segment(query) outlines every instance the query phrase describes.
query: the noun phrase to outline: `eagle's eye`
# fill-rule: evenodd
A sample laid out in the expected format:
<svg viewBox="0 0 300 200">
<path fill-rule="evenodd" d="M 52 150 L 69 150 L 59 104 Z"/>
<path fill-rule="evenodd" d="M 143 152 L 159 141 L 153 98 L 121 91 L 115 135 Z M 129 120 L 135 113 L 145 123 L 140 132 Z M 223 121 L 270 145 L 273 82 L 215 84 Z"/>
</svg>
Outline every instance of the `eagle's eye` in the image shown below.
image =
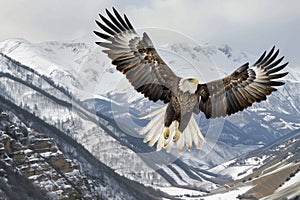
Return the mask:
<svg viewBox="0 0 300 200">
<path fill-rule="evenodd" d="M 189 78 L 188 81 L 197 85 L 198 85 L 198 80 L 194 78 Z"/>
</svg>

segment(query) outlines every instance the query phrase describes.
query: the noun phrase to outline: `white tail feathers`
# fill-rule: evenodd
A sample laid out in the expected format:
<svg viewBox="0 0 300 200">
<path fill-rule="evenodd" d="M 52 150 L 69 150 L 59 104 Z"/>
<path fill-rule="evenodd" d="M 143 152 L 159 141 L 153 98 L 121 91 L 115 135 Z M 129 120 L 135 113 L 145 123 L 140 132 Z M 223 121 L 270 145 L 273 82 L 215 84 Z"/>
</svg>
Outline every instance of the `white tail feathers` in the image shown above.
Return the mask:
<svg viewBox="0 0 300 200">
<path fill-rule="evenodd" d="M 181 153 L 184 149 L 185 144 L 190 152 L 192 148 L 193 141 L 197 149 L 201 149 L 200 148 L 199 136 L 203 142 L 206 142 L 204 137 L 200 130 L 196 121 L 193 116 L 191 118 L 185 130 L 181 133 L 178 129 L 178 121 L 173 121 L 169 128 L 164 126 L 164 118 L 167 107 L 166 105 L 158 109 L 144 117 L 139 119 L 143 119 L 152 118 L 150 122 L 139 132 L 142 134 L 148 133 L 147 134 L 144 139 L 144 143 L 149 142 L 148 145 L 153 147 L 157 141 L 157 151 L 159 151 L 164 147 L 168 153 L 170 151 L 175 141 L 177 144 L 177 150 Z M 167 138 L 166 136 L 167 133 Z"/>
</svg>

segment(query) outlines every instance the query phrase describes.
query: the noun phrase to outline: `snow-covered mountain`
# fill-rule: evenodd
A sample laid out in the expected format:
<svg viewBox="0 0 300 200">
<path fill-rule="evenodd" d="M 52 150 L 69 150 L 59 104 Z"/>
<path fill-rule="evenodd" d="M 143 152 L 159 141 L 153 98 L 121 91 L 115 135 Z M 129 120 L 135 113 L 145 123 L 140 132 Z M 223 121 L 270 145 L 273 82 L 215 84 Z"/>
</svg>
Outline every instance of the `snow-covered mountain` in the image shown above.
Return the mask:
<svg viewBox="0 0 300 200">
<path fill-rule="evenodd" d="M 38 131 L 28 127 L 26 118 L 22 117 L 23 122 L 13 112 L 7 112 L 2 109 L 9 109 L 8 105 L 3 106 L 3 101 L 1 101 L 0 110 L 1 110 L 0 119 L 0 137 L 1 143 L 0 162 L 2 175 L 0 179 L 2 184 L 0 188 L 1 199 L 62 199 L 72 196 L 77 198 L 82 197 L 86 199 L 96 199 L 102 197 L 101 193 L 112 192 L 111 188 L 98 185 L 100 183 L 89 177 L 88 179 L 84 174 L 84 170 L 80 169 L 80 166 L 72 160 L 66 158 L 66 156 L 62 153 L 53 139 Z M 34 183 L 31 189 L 28 185 Z M 17 112 L 16 114 L 22 114 Z M 42 127 L 41 123 L 39 126 Z"/>
<path fill-rule="evenodd" d="M 197 119 L 202 130 L 206 135 L 208 142 L 202 146 L 202 150 L 181 154 L 174 151 L 169 154 L 158 152 L 144 144 L 137 132 L 146 122 L 137 118 L 160 105 L 151 103 L 134 91 L 126 79 L 112 66 L 99 47 L 92 47 L 78 41 L 68 42 L 50 42 L 35 44 L 19 39 L 11 39 L 0 42 L 1 95 L 21 108 L 33 113 L 45 122 L 54 126 L 78 142 L 100 161 L 121 175 L 146 185 L 167 186 L 173 185 L 197 188 L 203 191 L 211 190 L 235 177 L 227 177 L 227 174 L 217 173 L 207 170 L 273 142 L 295 130 L 300 128 L 300 73 L 289 67 L 286 69 L 291 73 L 284 79 L 286 84 L 270 96 L 267 101 L 253 106 L 245 111 L 223 119 L 207 120 L 200 114 Z M 202 46 L 185 43 L 177 43 L 160 46 L 159 53 L 179 76 L 193 76 L 204 82 L 219 78 L 231 72 L 245 62 L 254 63 L 259 55 L 254 56 L 238 50 L 233 50 L 227 45 L 216 46 L 207 44 Z"/>
</svg>

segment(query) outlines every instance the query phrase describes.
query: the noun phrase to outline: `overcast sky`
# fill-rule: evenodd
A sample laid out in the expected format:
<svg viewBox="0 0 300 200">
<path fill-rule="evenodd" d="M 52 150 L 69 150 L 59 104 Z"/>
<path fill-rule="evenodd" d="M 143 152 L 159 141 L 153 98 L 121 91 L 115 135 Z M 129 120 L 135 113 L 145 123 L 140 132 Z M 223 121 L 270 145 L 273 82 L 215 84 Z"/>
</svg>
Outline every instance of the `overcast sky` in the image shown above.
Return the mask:
<svg viewBox="0 0 300 200">
<path fill-rule="evenodd" d="M 84 0 L 13 0 L 7 1 L 1 0 L 0 13 L 0 40 L 11 38 L 22 38 L 32 42 L 38 42 L 58 40 L 71 40 L 83 37 L 94 37 L 92 32 L 96 27 L 94 21 L 98 16 L 99 12 L 105 14 L 104 9 L 114 6 L 122 13 L 126 13 L 136 28 L 153 27 L 158 27 L 171 29 L 185 34 L 192 38 L 200 44 L 206 43 L 219 44 L 228 44 L 234 48 L 256 55 L 260 54 L 263 50 L 271 48 L 274 45 L 281 49 L 281 54 L 286 55 L 286 59 L 290 61 L 290 65 L 300 69 L 299 47 L 300 43 L 300 1 L 296 0 L 283 1 L 279 0 L 242 0 L 229 0 L 223 1 L 219 0 L 150 0 L 146 1 L 134 0 L 132 1 Z"/>
</svg>

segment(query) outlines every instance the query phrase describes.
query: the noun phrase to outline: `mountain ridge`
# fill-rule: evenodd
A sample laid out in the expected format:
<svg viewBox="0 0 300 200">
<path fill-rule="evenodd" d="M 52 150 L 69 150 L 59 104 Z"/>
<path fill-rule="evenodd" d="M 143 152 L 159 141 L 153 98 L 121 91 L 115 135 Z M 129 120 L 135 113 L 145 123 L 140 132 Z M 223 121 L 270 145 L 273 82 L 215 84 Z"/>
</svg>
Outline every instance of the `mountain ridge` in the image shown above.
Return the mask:
<svg viewBox="0 0 300 200">
<path fill-rule="evenodd" d="M 4 40 L 0 44 L 1 59 L 0 63 L 3 73 L 1 87 L 5 89 L 0 94 L 31 112 L 58 128 L 81 143 L 99 159 L 123 176 L 133 179 L 140 176 L 137 180 L 143 184 L 151 185 L 154 180 L 158 186 L 172 185 L 209 191 L 231 180 L 220 174 L 214 174 L 206 170 L 242 155 L 246 155 L 253 150 L 270 143 L 284 136 L 300 127 L 299 114 L 297 107 L 299 100 L 299 81 L 300 73 L 293 70 L 285 80 L 287 84 L 271 95 L 265 103 L 257 104 L 241 113 L 223 119 L 211 120 L 206 120 L 203 115 L 197 116 L 197 121 L 205 134 L 211 133 L 211 127 L 220 126 L 220 133 L 215 136 L 216 143 L 209 142 L 202 150 L 182 155 L 172 155 L 156 154 L 154 150 L 142 143 L 141 136 L 136 136 L 138 131 L 136 127 L 126 123 L 123 119 L 131 119 L 138 128 L 146 123 L 137 118 L 153 107 L 158 106 L 150 103 L 134 91 L 126 81 L 120 81 L 122 76 L 115 69 L 111 67 L 106 57 L 101 53 L 99 48 L 94 49 L 79 42 L 54 42 L 30 45 L 26 43 L 25 48 L 22 44 L 5 46 Z M 166 50 L 161 52 L 162 56 L 176 72 L 185 75 L 191 74 L 198 70 L 197 66 L 204 63 L 208 66 L 198 77 L 204 77 L 203 73 L 214 74 L 214 76 L 202 78 L 205 80 L 218 78 L 228 73 L 247 59 L 252 60 L 252 57 L 243 52 L 232 50 L 228 44 L 219 47 L 207 45 L 197 46 L 182 44 L 174 44 L 161 47 Z M 139 157 L 144 161 L 137 162 L 135 166 L 146 166 L 154 169 L 154 172 L 143 171 L 142 174 L 132 174 L 135 170 L 128 173 L 127 169 L 114 161 L 117 157 L 127 161 L 120 154 L 113 149 L 117 147 L 127 155 L 133 155 L 135 160 Z M 67 103 L 66 105 L 56 105 L 48 99 L 49 95 Z M 84 130 L 88 133 L 84 136 L 77 133 L 83 127 L 94 127 Z M 50 108 L 50 112 L 67 113 L 55 116 L 48 114 Z M 36 56 L 26 52 L 38 48 Z M 44 60 L 40 63 L 34 58 L 41 56 Z M 122 113 L 122 107 L 128 108 L 128 113 Z M 48 51 L 53 57 L 48 59 L 45 55 Z M 149 159 L 152 155 L 156 155 L 156 161 Z M 21 95 L 20 89 L 26 91 L 26 95 Z M 102 141 L 98 138 L 107 138 L 108 142 Z M 9 87 L 15 88 L 15 92 L 8 90 Z M 102 124 L 99 129 L 93 124 Z M 101 131 L 99 136 L 93 129 Z M 168 157 L 167 162 L 158 163 Z M 67 54 L 67 61 L 61 60 Z M 27 69 L 20 67 L 23 65 L 28 65 Z M 5 57 L 13 60 L 6 62 Z M 55 63 L 51 61 L 60 57 Z M 183 60 L 175 54 L 183 56 Z M 14 74 L 14 79 L 8 78 Z M 92 124 L 85 119 L 91 119 Z M 225 66 L 220 69 L 216 66 Z M 124 95 L 128 90 L 130 94 Z M 22 101 L 17 97 L 22 96 Z M 42 72 L 46 67 L 46 73 Z M 253 129 L 259 125 L 259 129 Z M 97 118 L 93 114 L 98 114 Z M 252 130 L 256 130 L 254 135 Z M 119 143 L 116 147 L 114 143 Z"/>
</svg>

